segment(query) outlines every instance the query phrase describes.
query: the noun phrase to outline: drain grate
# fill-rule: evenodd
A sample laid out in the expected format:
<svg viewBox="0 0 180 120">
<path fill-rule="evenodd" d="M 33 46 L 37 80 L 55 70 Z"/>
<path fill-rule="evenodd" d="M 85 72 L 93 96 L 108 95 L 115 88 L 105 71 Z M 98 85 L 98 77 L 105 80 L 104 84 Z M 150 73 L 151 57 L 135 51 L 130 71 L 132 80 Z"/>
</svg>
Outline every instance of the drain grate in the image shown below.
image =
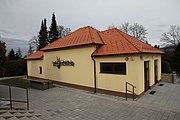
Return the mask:
<svg viewBox="0 0 180 120">
<path fill-rule="evenodd" d="M 163 86 L 165 84 L 160 84 L 157 86 Z"/>
<path fill-rule="evenodd" d="M 148 93 L 152 95 L 156 93 L 156 91 L 151 91 L 152 92 Z"/>
</svg>

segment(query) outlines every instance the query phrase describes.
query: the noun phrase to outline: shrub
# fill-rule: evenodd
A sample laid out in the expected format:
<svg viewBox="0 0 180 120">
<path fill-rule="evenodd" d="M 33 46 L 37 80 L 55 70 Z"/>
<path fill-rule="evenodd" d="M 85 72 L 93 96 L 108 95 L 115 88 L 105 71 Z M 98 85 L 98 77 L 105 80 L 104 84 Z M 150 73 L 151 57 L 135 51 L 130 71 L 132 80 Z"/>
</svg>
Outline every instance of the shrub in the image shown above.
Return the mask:
<svg viewBox="0 0 180 120">
<path fill-rule="evenodd" d="M 171 69 L 170 64 L 168 61 L 164 61 L 163 59 L 162 63 L 161 67 L 162 65 L 162 73 L 171 73 Z"/>
<path fill-rule="evenodd" d="M 27 73 L 27 65 L 25 64 L 27 64 L 25 60 L 21 59 L 17 60 L 9 60 L 5 62 L 5 70 L 6 68 L 5 76 L 13 76 L 22 75 L 26 75 Z"/>
</svg>

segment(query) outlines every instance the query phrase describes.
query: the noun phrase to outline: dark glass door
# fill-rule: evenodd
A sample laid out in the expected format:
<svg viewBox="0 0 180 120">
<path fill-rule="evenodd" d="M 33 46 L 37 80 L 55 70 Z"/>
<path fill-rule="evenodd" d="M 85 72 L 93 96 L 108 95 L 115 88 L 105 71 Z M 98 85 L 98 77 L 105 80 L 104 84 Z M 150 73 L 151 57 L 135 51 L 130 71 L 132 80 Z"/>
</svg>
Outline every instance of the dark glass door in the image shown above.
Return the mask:
<svg viewBox="0 0 180 120">
<path fill-rule="evenodd" d="M 158 83 L 158 79 L 157 81 L 158 77 L 158 71 L 157 60 L 154 60 L 154 75 L 155 79 L 154 77 L 155 83 L 155 84 Z"/>
<path fill-rule="evenodd" d="M 150 87 L 149 86 L 149 61 L 145 61 L 144 64 L 144 88 L 146 92 Z"/>
</svg>

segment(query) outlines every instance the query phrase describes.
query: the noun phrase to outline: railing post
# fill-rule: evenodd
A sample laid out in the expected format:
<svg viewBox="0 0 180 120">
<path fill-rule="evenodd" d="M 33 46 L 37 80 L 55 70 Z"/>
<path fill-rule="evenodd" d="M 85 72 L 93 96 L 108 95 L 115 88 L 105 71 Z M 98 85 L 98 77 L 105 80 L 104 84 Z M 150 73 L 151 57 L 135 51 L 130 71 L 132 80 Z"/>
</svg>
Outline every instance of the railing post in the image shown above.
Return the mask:
<svg viewBox="0 0 180 120">
<path fill-rule="evenodd" d="M 134 85 L 133 87 L 133 102 L 134 100 Z"/>
<path fill-rule="evenodd" d="M 126 102 L 127 100 L 127 81 L 126 83 Z"/>
<path fill-rule="evenodd" d="M 28 88 L 26 88 L 27 101 L 27 110 L 29 110 L 29 99 Z"/>
<path fill-rule="evenodd" d="M 10 104 L 10 108 L 12 111 L 12 101 L 11 90 L 11 86 L 9 84 L 9 92 Z"/>
</svg>

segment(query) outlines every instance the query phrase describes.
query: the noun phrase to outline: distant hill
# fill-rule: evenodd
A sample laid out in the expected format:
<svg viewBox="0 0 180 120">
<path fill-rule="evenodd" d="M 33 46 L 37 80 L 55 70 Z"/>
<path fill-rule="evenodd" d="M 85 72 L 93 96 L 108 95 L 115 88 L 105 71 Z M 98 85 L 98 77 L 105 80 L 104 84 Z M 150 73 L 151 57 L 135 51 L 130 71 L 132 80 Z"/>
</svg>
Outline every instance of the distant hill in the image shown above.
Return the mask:
<svg viewBox="0 0 180 120">
<path fill-rule="evenodd" d="M 14 51 L 17 51 L 19 47 L 21 49 L 22 53 L 23 56 L 27 54 L 28 50 L 28 41 L 18 39 L 10 38 L 2 38 L 1 36 L 0 40 L 5 42 L 6 44 L 6 48 L 7 52 L 6 53 L 7 55 L 12 48 Z"/>
</svg>

